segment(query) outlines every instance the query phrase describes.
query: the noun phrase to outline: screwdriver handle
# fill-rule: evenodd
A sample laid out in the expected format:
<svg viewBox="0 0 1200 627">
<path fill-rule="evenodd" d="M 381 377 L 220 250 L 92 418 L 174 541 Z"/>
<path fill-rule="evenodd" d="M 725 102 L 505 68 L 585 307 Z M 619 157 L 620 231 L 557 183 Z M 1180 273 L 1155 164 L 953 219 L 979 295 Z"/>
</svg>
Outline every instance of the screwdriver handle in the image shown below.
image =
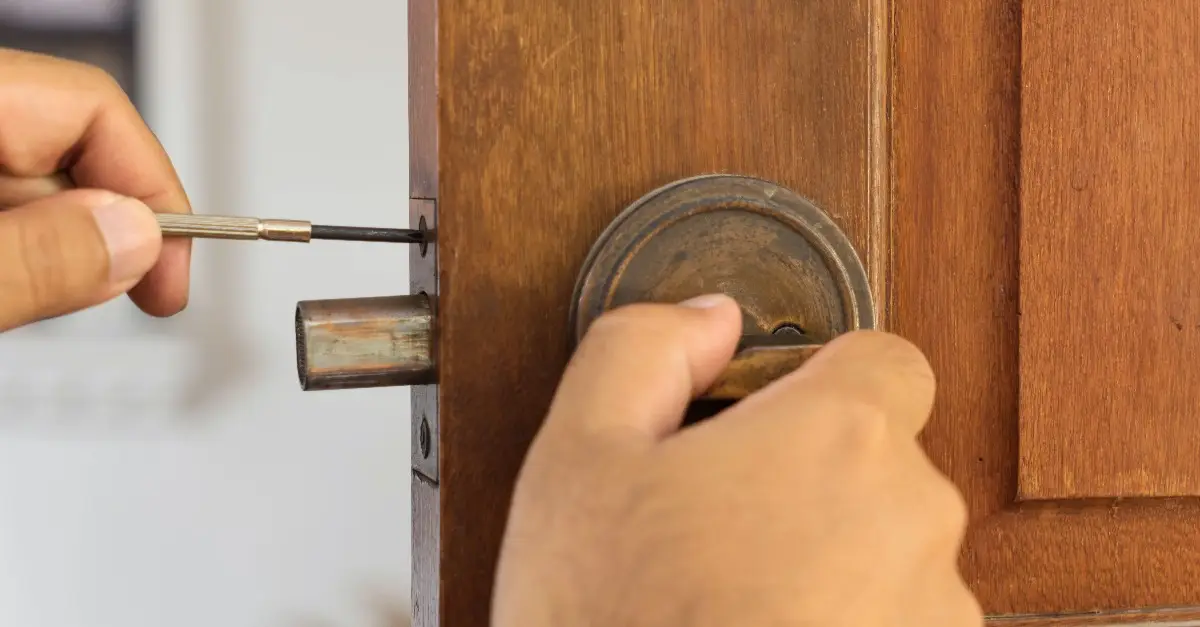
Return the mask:
<svg viewBox="0 0 1200 627">
<path fill-rule="evenodd" d="M 313 226 L 310 222 L 294 220 L 262 219 L 249 217 L 158 213 L 156 216 L 164 237 L 181 237 L 244 240 L 264 240 L 306 242 L 311 240 Z"/>
</svg>

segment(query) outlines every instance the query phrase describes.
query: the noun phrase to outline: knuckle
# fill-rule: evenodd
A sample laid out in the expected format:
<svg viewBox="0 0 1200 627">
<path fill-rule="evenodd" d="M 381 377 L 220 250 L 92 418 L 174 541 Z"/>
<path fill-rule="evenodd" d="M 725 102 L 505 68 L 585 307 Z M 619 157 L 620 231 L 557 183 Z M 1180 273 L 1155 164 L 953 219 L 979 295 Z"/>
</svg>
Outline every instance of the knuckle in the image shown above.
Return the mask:
<svg viewBox="0 0 1200 627">
<path fill-rule="evenodd" d="M 10 59 L 15 65 L 31 64 L 35 71 L 21 73 L 13 80 L 28 82 L 16 87 L 28 89 L 35 93 L 51 90 L 56 93 L 66 91 L 77 101 L 89 103 L 96 99 L 105 104 L 119 103 L 118 108 L 133 109 L 130 99 L 113 75 L 96 65 L 34 53 L 19 53 Z M 13 136 L 23 141 L 0 141 L 0 170 L 20 176 L 44 176 L 52 174 L 71 165 L 58 150 L 46 151 L 45 141 L 29 141 L 27 133 Z M 42 133 L 54 138 L 54 133 L 78 132 L 74 125 L 84 121 L 71 117 L 63 121 L 62 128 L 43 129 Z M 77 140 L 76 136 L 55 138 L 60 141 Z M 30 102 L 36 102 L 39 98 L 31 98 Z M 6 59 L 0 58 L 0 64 Z"/>
<path fill-rule="evenodd" d="M 968 523 L 968 510 L 967 505 L 962 495 L 952 482 L 938 474 L 931 481 L 930 497 L 927 506 L 929 511 L 937 520 L 936 528 L 943 537 L 950 539 L 957 544 Z"/>
<path fill-rule="evenodd" d="M 915 344 L 904 338 L 894 334 L 881 331 L 857 331 L 837 337 L 830 345 L 839 344 L 841 349 L 870 356 L 872 360 L 881 360 L 915 378 L 933 380 L 934 373 L 928 360 L 924 354 Z"/>
<path fill-rule="evenodd" d="M 888 417 L 882 410 L 864 403 L 851 402 L 845 405 L 833 416 L 838 424 L 838 444 L 842 450 L 855 456 L 861 456 L 881 449 L 888 438 Z"/>
<path fill-rule="evenodd" d="M 67 59 L 54 59 L 55 63 L 61 63 L 61 73 L 65 76 L 69 76 L 74 84 L 90 93 L 100 95 L 100 101 L 110 105 L 114 102 L 132 108 L 132 102 L 120 82 L 112 73 L 100 66 L 86 62 Z"/>
<path fill-rule="evenodd" d="M 5 294 L 0 306 L 0 315 L 7 325 L 17 326 L 45 318 L 60 315 L 85 305 L 102 295 L 108 268 L 107 256 L 100 244 L 93 240 L 89 216 L 85 212 L 65 211 L 57 207 L 31 207 L 0 213 L 0 289 Z"/>
<path fill-rule="evenodd" d="M 617 337 L 636 336 L 648 341 L 669 338 L 674 334 L 677 326 L 665 313 L 660 306 L 648 304 L 632 304 L 608 311 L 595 319 L 586 332 L 584 340 L 597 341 L 601 339 L 608 341 Z"/>
<path fill-rule="evenodd" d="M 36 311 L 44 311 L 52 308 L 53 304 L 64 299 L 68 294 L 68 286 L 67 274 L 60 265 L 48 262 L 49 259 L 58 259 L 64 256 L 63 240 L 55 230 L 34 228 L 19 223 L 17 227 L 20 240 L 19 253 L 21 261 L 18 265 L 26 283 L 31 305 Z"/>
<path fill-rule="evenodd" d="M 976 627 L 984 625 L 984 616 L 981 605 L 960 579 L 955 585 L 958 593 L 951 596 L 948 602 L 952 604 L 952 608 L 949 625 L 957 627 Z"/>
<path fill-rule="evenodd" d="M 46 261 L 48 256 L 58 255 L 62 248 L 61 243 L 52 232 L 43 232 L 19 221 L 8 226 L 13 244 L 11 251 L 13 258 L 2 271 L 6 305 L 6 326 L 26 323 L 59 313 L 55 305 L 68 295 L 68 282 L 65 274 L 60 267 Z"/>
<path fill-rule="evenodd" d="M 82 62 L 74 62 L 75 66 L 82 76 L 86 79 L 88 84 L 94 89 L 101 90 L 108 93 L 125 97 L 125 93 L 116 77 L 107 70 L 99 66 Z"/>
<path fill-rule="evenodd" d="M 123 93 L 118 80 L 109 72 L 98 65 L 78 60 L 24 51 L 17 51 L 14 58 L 29 63 L 34 63 L 43 68 L 39 75 L 53 75 L 62 77 L 75 85 L 89 90 L 104 89 L 109 90 L 114 89 Z"/>
<path fill-rule="evenodd" d="M 926 540 L 938 547 L 952 546 L 956 552 L 961 543 L 969 521 L 969 507 L 963 495 L 954 482 L 940 471 L 929 459 L 916 442 L 906 439 L 901 443 L 900 456 L 904 459 L 901 463 L 909 469 L 902 474 L 908 478 L 904 484 L 909 487 L 906 491 L 913 506 L 910 511 L 920 520 L 929 533 Z"/>
<path fill-rule="evenodd" d="M 10 172 L 18 176 L 37 175 L 52 171 L 58 165 L 54 161 L 46 158 L 36 146 L 30 143 L 12 142 L 0 143 L 0 171 Z"/>
<path fill-rule="evenodd" d="M 639 303 L 624 306 L 607 311 L 598 317 L 593 324 L 592 328 L 644 323 L 655 318 L 659 308 L 649 304 Z"/>
</svg>

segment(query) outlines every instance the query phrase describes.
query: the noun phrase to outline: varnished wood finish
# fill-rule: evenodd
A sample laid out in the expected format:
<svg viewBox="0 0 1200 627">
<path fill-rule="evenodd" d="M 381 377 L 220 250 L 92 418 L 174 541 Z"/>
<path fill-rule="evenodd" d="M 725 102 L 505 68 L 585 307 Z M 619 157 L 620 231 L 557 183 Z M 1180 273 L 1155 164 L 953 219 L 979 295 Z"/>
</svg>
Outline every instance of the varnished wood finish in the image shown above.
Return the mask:
<svg viewBox="0 0 1200 627">
<path fill-rule="evenodd" d="M 893 328 L 925 349 L 939 377 L 939 396 L 933 417 L 922 438 L 932 457 L 966 494 L 972 519 L 962 562 L 965 577 L 990 614 L 1046 615 L 1088 611 L 1196 605 L 1200 600 L 1200 543 L 1196 542 L 1200 511 L 1195 501 L 1174 499 L 1127 502 L 1064 501 L 1018 505 L 1019 386 L 1028 381 L 1020 372 L 1020 283 L 1022 14 L 1019 0 L 896 0 L 894 18 L 894 203 Z M 1080 38 L 1077 64 L 1106 63 L 1090 56 L 1114 52 L 1096 44 L 1113 38 L 1095 32 L 1101 23 L 1112 29 L 1131 27 L 1085 19 L 1113 11 L 1113 3 L 1029 1 L 1030 8 L 1063 12 L 1045 38 Z M 1120 314 L 1114 311 L 1082 311 L 1071 323 L 1089 330 L 1097 348 L 1115 338 L 1095 330 L 1095 316 Z M 1188 2 L 1130 0 L 1117 3 L 1126 13 L 1138 6 L 1193 10 Z M 1075 130 L 1068 125 L 1060 135 L 1037 140 L 1062 147 Z M 1056 416 L 1082 428 L 1093 416 L 1072 413 Z M 1061 307 L 1071 307 L 1060 286 L 1039 285 L 1036 289 L 1052 289 Z M 1081 458 L 1105 453 L 1070 443 L 1073 453 Z M 1073 259 L 1040 272 L 1069 272 Z M 1083 268 L 1072 284 L 1082 286 L 1092 278 Z M 1044 161 L 1042 171 L 1066 167 L 1057 161 Z M 1132 204 L 1123 209 L 1136 218 L 1145 210 Z M 1139 336 L 1136 331 L 1127 345 L 1136 352 Z M 1144 54 L 1167 54 L 1148 44 Z M 1058 356 L 1064 366 L 1074 359 L 1064 352 Z M 1159 393 L 1153 385 L 1134 397 Z M 1144 29 L 1133 29 L 1127 36 L 1145 37 Z M 1110 251 L 1118 242 L 1094 242 Z M 1190 458 L 1175 461 L 1195 468 Z"/>
<path fill-rule="evenodd" d="M 1096 111 L 1053 112 L 1100 87 L 1088 78 L 1106 63 L 1164 63 L 1191 47 L 1162 48 L 1165 35 L 1194 45 L 1194 8 L 1182 0 L 1065 1 L 1021 0 L 900 0 L 696 2 L 540 2 L 533 0 L 438 0 L 414 0 L 414 16 L 436 36 L 414 43 L 416 79 L 434 104 L 413 102 L 414 196 L 436 199 L 438 226 L 440 276 L 414 261 L 414 282 L 437 289 L 439 386 L 414 393 L 414 407 L 440 412 L 439 480 L 415 479 L 415 624 L 474 627 L 487 624 L 492 575 L 513 479 L 551 398 L 571 341 L 566 319 L 575 275 L 594 239 L 621 209 L 644 193 L 675 179 L 721 171 L 770 178 L 813 199 L 847 232 L 866 262 L 884 325 L 922 346 L 939 376 L 939 399 L 923 440 L 932 458 L 966 494 L 972 520 L 962 560 L 965 577 L 997 624 L 1192 624 L 1200 614 L 1191 609 L 1132 611 L 1200 604 L 1200 499 L 1096 500 L 1093 495 L 1195 495 L 1187 476 L 1151 459 L 1148 476 L 1130 480 L 1119 465 L 1098 466 L 1084 458 L 1125 445 L 1120 429 L 1138 438 L 1130 416 L 1108 415 L 1109 430 L 1073 437 L 1088 418 L 1077 405 L 1049 415 L 1028 404 L 1047 396 L 1020 368 L 1046 369 L 1057 323 L 1076 324 L 1067 337 L 1139 351 L 1138 336 L 1049 309 L 1082 294 L 1123 315 L 1120 299 L 1089 293 L 1091 274 L 1070 274 L 1078 258 L 1103 250 L 1149 250 L 1154 259 L 1187 262 L 1177 247 L 1132 247 L 1167 223 L 1137 224 L 1127 238 L 1094 223 L 1082 227 L 1108 249 L 1072 242 L 1074 258 L 1050 244 L 1054 221 L 1073 229 L 1086 206 L 1144 217 L 1143 196 L 1175 202 L 1178 190 L 1127 189 L 1096 172 L 1087 190 L 1113 193 L 1087 206 L 1060 185 L 1074 181 L 1069 159 L 1164 185 L 1175 164 L 1150 160 L 1145 171 L 1105 141 L 1101 111 L 1116 115 L 1135 103 L 1132 88 L 1102 94 Z M 1177 78 L 1166 66 L 1151 65 L 1149 78 L 1124 68 L 1129 83 L 1145 87 L 1153 107 L 1184 107 L 1159 89 Z M 1185 440 L 1184 423 L 1158 413 L 1155 433 Z M 1173 109 L 1145 123 L 1190 127 L 1191 115 Z M 1153 454 L 1162 439 L 1146 437 L 1121 454 Z M 1020 298 L 1042 307 L 1034 320 L 1021 323 Z M 1068 486 L 1058 469 L 1076 463 L 1080 481 Z M 1152 150 L 1190 139 L 1153 134 Z M 1022 75 L 1022 23 L 1033 37 Z M 1158 346 L 1188 329 L 1168 328 L 1152 340 Z M 1080 379 L 1062 378 L 1060 394 L 1071 396 Z M 1070 353 L 1059 350 L 1057 376 L 1064 378 Z M 1128 309 L 1147 325 L 1155 308 Z M 1185 381 L 1162 370 L 1152 384 Z M 1064 436 L 1069 446 L 1097 450 L 1052 450 Z M 1105 370 L 1100 379 L 1117 382 L 1116 370 Z M 1021 220 L 1035 220 L 1022 239 Z M 1082 115 L 1083 127 L 1061 125 Z M 1182 8 L 1181 24 L 1166 23 Z M 1174 460 L 1194 470 L 1190 456 Z"/>
<path fill-rule="evenodd" d="M 1200 496 L 1200 457 L 1197 453 L 1200 401 L 1200 303 L 1197 210 L 1200 193 L 1200 105 L 1200 3 L 1175 0 L 1110 0 L 1100 4 L 1086 1 L 1029 0 L 1024 3 L 1022 127 L 1021 342 L 1020 497 L 1028 499 Z M 1129 337 L 1126 350 L 1114 350 L 1100 338 Z"/>
<path fill-rule="evenodd" d="M 414 585 L 417 625 L 476 627 L 487 624 L 493 570 L 514 479 L 527 447 L 543 417 L 569 353 L 568 308 L 577 271 L 601 230 L 630 202 L 669 181 L 706 173 L 727 172 L 767 178 L 806 196 L 831 215 L 864 255 L 878 300 L 885 303 L 888 207 L 884 62 L 886 26 L 882 0 L 797 3 L 792 0 L 749 0 L 745 2 L 548 2 L 533 0 L 438 0 L 436 21 L 437 199 L 440 277 L 438 362 L 441 465 L 438 485 L 415 482 L 420 565 Z M 412 54 L 432 54 L 432 48 L 418 44 Z"/>
</svg>

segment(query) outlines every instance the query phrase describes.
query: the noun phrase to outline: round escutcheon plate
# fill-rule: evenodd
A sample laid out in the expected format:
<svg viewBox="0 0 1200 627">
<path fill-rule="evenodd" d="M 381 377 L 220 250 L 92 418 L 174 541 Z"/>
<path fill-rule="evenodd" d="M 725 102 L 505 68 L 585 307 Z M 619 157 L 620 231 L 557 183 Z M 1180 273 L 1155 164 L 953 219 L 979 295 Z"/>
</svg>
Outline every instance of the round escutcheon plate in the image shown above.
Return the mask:
<svg viewBox="0 0 1200 627">
<path fill-rule="evenodd" d="M 826 213 L 796 193 L 762 179 L 730 175 L 709 175 L 678 181 L 649 193 L 622 212 L 601 236 L 584 263 L 575 289 L 570 322 L 576 342 L 600 314 L 615 307 L 640 302 L 676 302 L 702 294 L 721 292 L 736 298 L 743 309 L 744 336 L 764 336 L 783 331 L 798 332 L 821 344 L 844 332 L 875 327 L 875 312 L 866 273 L 849 240 Z"/>
</svg>

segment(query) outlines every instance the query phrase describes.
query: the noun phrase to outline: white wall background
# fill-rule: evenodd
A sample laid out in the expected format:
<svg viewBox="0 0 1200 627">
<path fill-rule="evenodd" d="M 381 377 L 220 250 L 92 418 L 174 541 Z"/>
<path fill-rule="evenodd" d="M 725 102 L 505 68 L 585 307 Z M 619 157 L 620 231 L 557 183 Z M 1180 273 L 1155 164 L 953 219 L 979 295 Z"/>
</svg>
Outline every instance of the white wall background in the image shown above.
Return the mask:
<svg viewBox="0 0 1200 627">
<path fill-rule="evenodd" d="M 296 300 L 403 293 L 407 287 L 407 251 L 400 246 L 327 243 L 305 245 L 197 241 L 191 308 L 169 321 L 141 321 L 124 301 L 72 319 L 55 321 L 0 338 L 0 627 L 204 627 L 345 626 L 394 627 L 407 624 L 410 554 L 408 393 L 402 389 L 301 393 L 295 378 L 292 317 Z M 301 218 L 356 225 L 407 225 L 406 2 L 395 0 L 144 0 L 145 112 L 180 170 L 198 212 Z"/>
</svg>

